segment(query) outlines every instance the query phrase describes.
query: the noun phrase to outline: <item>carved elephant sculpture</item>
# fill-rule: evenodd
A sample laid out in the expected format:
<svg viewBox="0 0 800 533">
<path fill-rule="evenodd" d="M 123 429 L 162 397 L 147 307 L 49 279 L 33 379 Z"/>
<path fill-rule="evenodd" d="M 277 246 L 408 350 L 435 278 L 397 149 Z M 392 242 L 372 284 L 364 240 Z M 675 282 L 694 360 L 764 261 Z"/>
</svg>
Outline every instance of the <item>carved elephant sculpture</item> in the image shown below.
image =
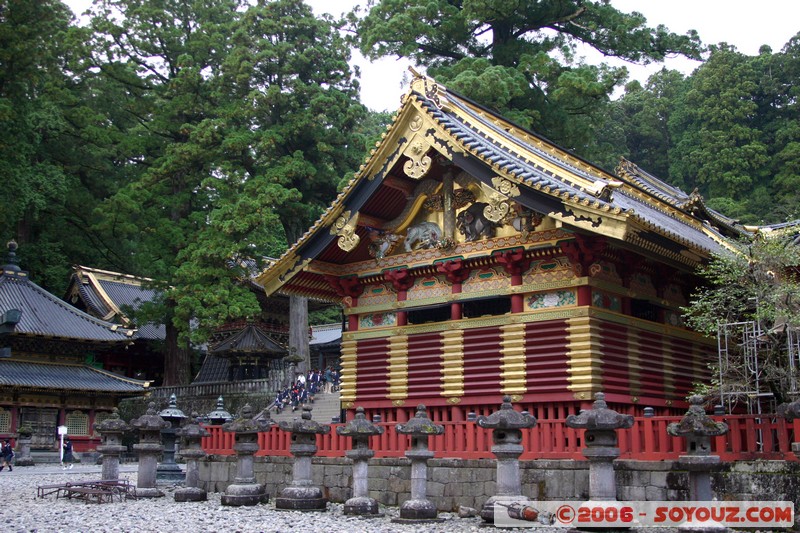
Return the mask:
<svg viewBox="0 0 800 533">
<path fill-rule="evenodd" d="M 467 242 L 478 240 L 482 238 L 490 238 L 494 236 L 495 224 L 489 220 L 484 214 L 484 209 L 489 205 L 483 202 L 476 202 L 459 213 L 456 218 L 456 225 L 460 233 L 464 235 Z"/>
<path fill-rule="evenodd" d="M 438 224 L 431 222 L 422 222 L 409 227 L 407 231 L 404 245 L 407 252 L 411 251 L 418 248 L 432 248 L 442 239 L 442 232 Z"/>
</svg>

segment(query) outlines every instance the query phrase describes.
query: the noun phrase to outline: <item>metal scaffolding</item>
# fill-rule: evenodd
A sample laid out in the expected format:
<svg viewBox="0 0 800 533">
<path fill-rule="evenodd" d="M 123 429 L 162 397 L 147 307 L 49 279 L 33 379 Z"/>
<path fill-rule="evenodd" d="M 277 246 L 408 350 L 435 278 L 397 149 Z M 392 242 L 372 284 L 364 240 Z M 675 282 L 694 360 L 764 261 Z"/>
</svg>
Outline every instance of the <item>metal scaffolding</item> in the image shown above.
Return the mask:
<svg viewBox="0 0 800 533">
<path fill-rule="evenodd" d="M 763 355 L 767 352 L 769 343 L 767 334 L 757 321 L 723 323 L 718 326 L 718 368 L 720 402 L 729 414 L 738 403 L 745 402 L 748 414 L 776 413 L 776 400 L 773 393 L 766 387 L 762 378 L 763 370 Z M 797 372 L 800 367 L 800 336 L 796 330 L 783 324 L 779 332 L 785 333 L 785 355 L 787 359 L 789 396 L 795 397 L 798 392 Z M 772 327 L 771 333 L 776 333 L 776 327 Z"/>
</svg>

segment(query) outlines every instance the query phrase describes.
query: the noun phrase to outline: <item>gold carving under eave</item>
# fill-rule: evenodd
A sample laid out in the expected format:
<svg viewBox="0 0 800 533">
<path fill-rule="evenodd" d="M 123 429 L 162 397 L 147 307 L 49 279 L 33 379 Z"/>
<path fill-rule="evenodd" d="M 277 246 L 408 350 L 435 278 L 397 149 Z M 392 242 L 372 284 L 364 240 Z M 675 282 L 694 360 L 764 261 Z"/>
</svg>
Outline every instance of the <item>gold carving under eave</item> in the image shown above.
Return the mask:
<svg viewBox="0 0 800 533">
<path fill-rule="evenodd" d="M 507 197 L 516 197 L 520 195 L 520 191 L 517 185 L 513 182 L 505 178 L 498 177 L 494 177 L 492 180 L 493 187 L 501 194 Z"/>
<path fill-rule="evenodd" d="M 393 406 L 397 407 L 401 407 L 405 405 L 405 400 L 393 400 L 392 403 Z"/>
<path fill-rule="evenodd" d="M 350 252 L 357 246 L 360 241 L 360 237 L 356 233 L 358 215 L 357 211 L 351 218 L 349 209 L 337 218 L 331 228 L 331 234 L 337 234 L 339 238 L 337 243 L 340 249 L 346 252 Z"/>
<path fill-rule="evenodd" d="M 460 403 L 461 402 L 461 398 L 459 397 L 451 397 L 446 400 L 447 405 L 448 404 L 452 404 L 451 405 Z"/>
<path fill-rule="evenodd" d="M 520 192 L 516 184 L 505 178 L 496 177 L 492 179 L 493 187 L 483 186 L 487 205 L 483 211 L 483 215 L 491 222 L 497 223 L 506 218 L 511 210 L 511 205 L 508 198 L 519 196 Z"/>
<path fill-rule="evenodd" d="M 424 137 L 420 135 L 415 135 L 411 140 L 402 154 L 410 159 L 405 163 L 403 168 L 406 175 L 414 179 L 420 179 L 426 174 L 431 167 L 432 159 L 426 155 L 431 146 L 428 140 Z"/>
</svg>

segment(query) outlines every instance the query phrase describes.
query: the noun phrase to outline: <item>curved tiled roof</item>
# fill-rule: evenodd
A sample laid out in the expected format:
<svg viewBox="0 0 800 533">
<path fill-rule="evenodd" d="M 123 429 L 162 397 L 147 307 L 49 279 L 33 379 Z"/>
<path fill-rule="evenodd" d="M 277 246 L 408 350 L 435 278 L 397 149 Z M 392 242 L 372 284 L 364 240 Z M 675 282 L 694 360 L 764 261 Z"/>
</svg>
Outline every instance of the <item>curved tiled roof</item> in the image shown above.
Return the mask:
<svg viewBox="0 0 800 533">
<path fill-rule="evenodd" d="M 325 270 L 320 263 L 309 269 L 310 262 L 319 256 L 339 237 L 334 224 L 339 216 L 353 217 L 365 204 L 364 197 L 379 190 L 373 183 L 380 183 L 408 154 L 414 137 L 420 146 L 429 146 L 450 158 L 453 164 L 477 178 L 483 185 L 493 189 L 495 177 L 514 183 L 521 192 L 513 198 L 520 205 L 557 219 L 569 230 L 594 233 L 625 242 L 692 267 L 704 258 L 731 248 L 729 237 L 742 234 L 735 222 L 707 208 L 699 195 L 685 193 L 628 163 L 618 175 L 603 169 L 561 148 L 544 138 L 515 124 L 427 78 L 420 77 L 414 81 L 391 125 L 365 163 L 330 206 L 306 233 L 274 264 L 257 278 L 268 294 L 288 285 L 289 280 L 295 279 L 298 293 L 309 295 L 312 281 L 296 275 L 304 271 Z"/>
<path fill-rule="evenodd" d="M 30 388 L 121 393 L 129 393 L 144 392 L 149 382 L 122 377 L 108 372 L 84 365 L 74 365 L 0 359 L 0 385 Z"/>
<path fill-rule="evenodd" d="M 158 290 L 146 287 L 141 284 L 152 280 L 124 274 L 81 266 L 75 266 L 71 281 L 71 286 L 76 287 L 81 300 L 88 310 L 95 316 L 110 320 L 118 320 L 127 325 L 129 320 L 126 314 L 128 309 L 137 310 L 145 303 L 151 302 L 158 298 L 159 294 Z M 165 328 L 163 324 L 145 323 L 136 329 L 134 337 L 138 339 L 161 340 L 165 339 Z"/>
<path fill-rule="evenodd" d="M 18 309 L 22 312 L 20 322 L 15 326 L 13 334 L 88 341 L 113 342 L 130 342 L 133 331 L 112 323 L 98 319 L 77 309 L 46 291 L 28 279 L 25 273 L 12 273 L 4 272 L 0 277 L 0 310 Z"/>
<path fill-rule="evenodd" d="M 249 324 L 241 330 L 221 341 L 211 349 L 211 353 L 218 356 L 228 353 L 233 354 L 266 355 L 281 357 L 287 354 L 287 350 L 281 346 L 268 335 L 252 324 Z"/>
</svg>

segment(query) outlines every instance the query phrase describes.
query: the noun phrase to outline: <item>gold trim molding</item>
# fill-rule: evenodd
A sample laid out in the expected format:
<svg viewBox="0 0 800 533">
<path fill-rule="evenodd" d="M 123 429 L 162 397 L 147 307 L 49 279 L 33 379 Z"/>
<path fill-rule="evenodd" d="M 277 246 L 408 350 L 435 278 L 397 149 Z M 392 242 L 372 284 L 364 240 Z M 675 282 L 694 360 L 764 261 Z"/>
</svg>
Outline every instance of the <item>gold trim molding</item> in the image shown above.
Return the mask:
<svg viewBox="0 0 800 533">
<path fill-rule="evenodd" d="M 357 211 L 351 218 L 349 210 L 339 216 L 331 227 L 330 233 L 339 237 L 337 244 L 339 248 L 346 252 L 350 252 L 357 246 L 360 241 L 360 237 L 356 233 L 358 215 Z"/>
</svg>

